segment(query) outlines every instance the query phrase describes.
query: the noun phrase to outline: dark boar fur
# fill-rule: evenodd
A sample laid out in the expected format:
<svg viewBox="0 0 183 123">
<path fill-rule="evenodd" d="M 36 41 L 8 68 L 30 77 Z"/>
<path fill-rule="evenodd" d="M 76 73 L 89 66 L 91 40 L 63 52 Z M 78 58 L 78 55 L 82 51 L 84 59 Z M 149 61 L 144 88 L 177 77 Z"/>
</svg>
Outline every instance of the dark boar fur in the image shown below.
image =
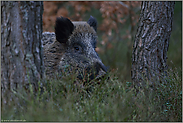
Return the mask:
<svg viewBox="0 0 183 123">
<path fill-rule="evenodd" d="M 91 16 L 87 22 L 81 22 L 83 21 L 76 22 L 72 22 L 67 18 L 62 17 L 58 17 L 56 20 L 55 29 L 55 33 L 51 33 L 47 32 L 43 33 L 43 38 L 42 38 L 44 49 L 44 61 L 45 65 L 46 73 L 49 76 L 53 76 L 56 72 L 61 75 L 63 71 L 69 73 L 73 72 L 77 74 L 77 78 L 81 80 L 89 78 L 89 80 L 103 76 L 106 72 L 107 70 L 105 66 L 102 62 L 97 53 L 95 50 L 97 41 L 97 33 L 96 35 L 97 27 L 97 23 L 96 19 Z"/>
</svg>

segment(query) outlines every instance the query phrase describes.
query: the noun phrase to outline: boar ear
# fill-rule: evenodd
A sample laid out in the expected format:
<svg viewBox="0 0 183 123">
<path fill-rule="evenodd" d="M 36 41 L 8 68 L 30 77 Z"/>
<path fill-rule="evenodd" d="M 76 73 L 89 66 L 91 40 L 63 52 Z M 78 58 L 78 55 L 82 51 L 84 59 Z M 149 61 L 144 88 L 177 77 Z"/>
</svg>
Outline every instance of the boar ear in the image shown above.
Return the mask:
<svg viewBox="0 0 183 123">
<path fill-rule="evenodd" d="M 61 43 L 66 43 L 69 37 L 72 33 L 74 29 L 74 25 L 73 24 L 68 18 L 62 17 L 58 17 L 56 20 L 55 28 L 56 40 L 60 42 Z"/>
<path fill-rule="evenodd" d="M 93 27 L 96 32 L 97 32 L 97 21 L 94 17 L 90 16 L 89 20 L 86 22 L 92 27 Z"/>
</svg>

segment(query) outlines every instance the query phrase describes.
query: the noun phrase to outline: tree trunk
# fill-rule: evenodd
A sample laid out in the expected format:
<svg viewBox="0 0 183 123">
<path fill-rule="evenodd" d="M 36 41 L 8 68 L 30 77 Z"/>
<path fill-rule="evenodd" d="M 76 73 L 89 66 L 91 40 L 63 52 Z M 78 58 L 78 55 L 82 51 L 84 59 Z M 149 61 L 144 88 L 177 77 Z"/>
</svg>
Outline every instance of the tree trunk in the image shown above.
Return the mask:
<svg viewBox="0 0 183 123">
<path fill-rule="evenodd" d="M 145 83 L 144 80 L 149 82 L 150 86 L 154 86 L 155 82 L 159 82 L 161 76 L 165 76 L 166 74 L 167 65 L 166 64 L 167 54 L 172 27 L 172 23 L 174 10 L 174 6 L 175 2 L 152 2 L 148 1 L 148 2 L 143 1 L 141 7 L 141 11 L 138 28 L 137 31 L 133 48 L 132 57 L 132 70 L 131 72 L 132 76 L 132 80 L 135 85 L 137 84 L 138 86 L 142 85 L 142 87 Z"/>
<path fill-rule="evenodd" d="M 42 24 L 43 2 L 32 2 L 34 1 L 26 2 L 20 2 L 2 1 L 1 4 L 1 61 L 1 84 L 2 100 L 5 104 L 8 100 L 8 95 L 12 93 L 10 91 L 18 88 L 22 88 L 26 85 L 30 83 L 34 85 L 35 90 L 37 86 L 39 81 L 44 78 L 43 55 L 41 39 L 42 37 Z"/>
</svg>

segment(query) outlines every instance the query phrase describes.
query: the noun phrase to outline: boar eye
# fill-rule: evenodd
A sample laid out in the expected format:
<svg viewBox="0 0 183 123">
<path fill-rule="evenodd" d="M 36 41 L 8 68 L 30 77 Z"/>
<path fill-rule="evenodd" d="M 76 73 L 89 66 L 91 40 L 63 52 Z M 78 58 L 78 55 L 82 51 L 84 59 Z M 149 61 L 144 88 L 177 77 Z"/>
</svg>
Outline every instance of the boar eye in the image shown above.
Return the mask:
<svg viewBox="0 0 183 123">
<path fill-rule="evenodd" d="M 74 47 L 74 51 L 77 52 L 81 52 L 82 50 L 81 46 L 79 45 L 75 45 Z"/>
<path fill-rule="evenodd" d="M 77 51 L 79 51 L 79 47 L 75 46 L 74 49 Z"/>
</svg>

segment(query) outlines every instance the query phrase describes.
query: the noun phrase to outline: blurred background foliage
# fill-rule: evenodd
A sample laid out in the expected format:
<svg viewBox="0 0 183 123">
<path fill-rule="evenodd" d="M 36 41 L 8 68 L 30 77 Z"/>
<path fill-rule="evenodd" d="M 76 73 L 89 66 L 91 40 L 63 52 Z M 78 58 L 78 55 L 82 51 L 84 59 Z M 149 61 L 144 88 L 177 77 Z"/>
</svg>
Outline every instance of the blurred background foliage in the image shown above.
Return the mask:
<svg viewBox="0 0 183 123">
<path fill-rule="evenodd" d="M 56 17 L 63 16 L 68 18 L 73 21 L 87 21 L 91 15 L 97 19 L 98 23 L 98 27 L 97 31 L 98 37 L 98 42 L 96 50 L 105 65 L 109 67 L 111 72 L 115 73 L 121 81 L 131 81 L 131 59 L 133 44 L 138 23 L 140 13 L 141 1 L 122 1 L 124 2 L 116 1 L 93 2 L 87 1 L 78 2 L 68 1 L 70 2 L 56 1 L 54 2 L 44 1 L 43 26 L 43 31 L 54 32 L 54 28 Z M 167 63 L 170 68 L 178 68 L 180 74 L 181 74 L 182 62 L 182 2 L 176 2 L 175 7 L 173 24 L 173 28 L 171 38 L 169 43 L 168 58 Z"/>
</svg>

